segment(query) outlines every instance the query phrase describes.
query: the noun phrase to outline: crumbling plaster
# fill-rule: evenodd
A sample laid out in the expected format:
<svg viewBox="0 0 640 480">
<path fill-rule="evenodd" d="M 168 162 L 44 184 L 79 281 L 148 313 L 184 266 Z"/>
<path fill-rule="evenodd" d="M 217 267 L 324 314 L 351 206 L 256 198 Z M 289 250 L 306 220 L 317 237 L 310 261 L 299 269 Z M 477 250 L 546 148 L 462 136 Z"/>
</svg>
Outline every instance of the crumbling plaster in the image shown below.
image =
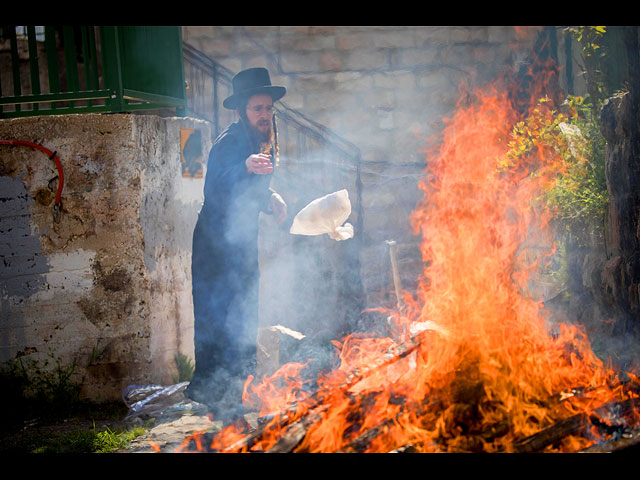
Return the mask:
<svg viewBox="0 0 640 480">
<path fill-rule="evenodd" d="M 26 147 L 0 146 L 0 214 L 1 244 L 0 285 L 1 292 L 0 361 L 24 360 L 75 365 L 83 396 L 98 400 L 119 399 L 122 386 L 139 383 L 171 383 L 176 373 L 174 354 L 193 355 L 190 263 L 191 235 L 202 201 L 203 179 L 183 174 L 180 150 L 180 129 L 200 129 L 204 154 L 211 148 L 209 123 L 187 118 L 162 118 L 154 115 L 86 114 L 19 118 L 0 121 L 0 138 L 33 141 L 57 153 L 63 166 L 64 186 L 59 224 L 54 221 L 52 208 L 59 175 L 53 162 L 40 152 Z"/>
</svg>

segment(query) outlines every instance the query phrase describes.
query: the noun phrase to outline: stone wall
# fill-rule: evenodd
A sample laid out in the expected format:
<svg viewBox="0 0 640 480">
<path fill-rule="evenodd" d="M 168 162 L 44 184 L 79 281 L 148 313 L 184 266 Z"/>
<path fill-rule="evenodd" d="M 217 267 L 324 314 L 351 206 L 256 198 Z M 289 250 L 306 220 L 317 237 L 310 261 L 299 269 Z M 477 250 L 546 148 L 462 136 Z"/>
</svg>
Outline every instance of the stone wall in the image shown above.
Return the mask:
<svg viewBox="0 0 640 480">
<path fill-rule="evenodd" d="M 361 178 L 364 231 L 360 232 L 363 248 L 361 256 L 362 274 L 368 306 L 376 307 L 385 302 L 395 303 L 387 241 L 394 238 L 398 243 L 398 260 L 403 286 L 410 288 L 421 270 L 417 240 L 413 235 L 408 218 L 423 193 L 416 187 L 425 167 L 425 147 L 429 138 L 438 133 L 444 117 L 451 113 L 459 97 L 459 88 L 462 82 L 483 82 L 491 80 L 507 69 L 517 69 L 529 62 L 540 28 L 490 27 L 324 26 L 265 26 L 255 27 L 227 26 L 183 26 L 183 40 L 234 72 L 259 65 L 269 69 L 273 83 L 287 86 L 285 104 L 326 127 L 359 148 L 362 156 Z"/>
<path fill-rule="evenodd" d="M 41 152 L 28 147 L 0 146 L 0 227 L 2 238 L 0 245 L 0 286 L 2 311 L 0 361 L 32 360 L 42 364 L 76 365 L 77 380 L 83 383 L 82 395 L 97 400 L 118 400 L 125 385 L 152 383 L 173 383 L 176 374 L 175 353 L 193 356 L 193 320 L 190 276 L 191 236 L 202 200 L 203 179 L 186 169 L 181 156 L 181 142 L 191 130 L 201 132 L 199 151 L 208 152 L 211 146 L 210 124 L 196 120 L 145 115 L 110 115 L 90 114 L 9 119 L 0 122 L 0 139 L 30 140 L 58 153 L 65 174 L 60 222 L 53 220 L 53 201 L 59 179 L 54 163 Z"/>
</svg>

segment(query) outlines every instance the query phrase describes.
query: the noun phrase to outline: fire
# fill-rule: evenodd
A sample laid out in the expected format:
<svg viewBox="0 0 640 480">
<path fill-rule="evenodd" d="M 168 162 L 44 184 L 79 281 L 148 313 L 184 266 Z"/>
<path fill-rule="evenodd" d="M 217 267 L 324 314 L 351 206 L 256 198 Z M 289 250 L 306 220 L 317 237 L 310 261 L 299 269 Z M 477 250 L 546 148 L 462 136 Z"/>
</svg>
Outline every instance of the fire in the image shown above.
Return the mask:
<svg viewBox="0 0 640 480">
<path fill-rule="evenodd" d="M 262 407 L 261 415 L 281 412 L 262 428 L 260 439 L 249 443 L 247 432 L 236 432 L 231 426 L 212 439 L 211 451 L 268 451 L 291 434 L 293 424 L 299 433 L 293 452 L 387 452 L 410 445 L 414 450 L 424 452 L 516 452 L 525 439 L 561 421 L 597 415 L 604 424 L 608 419 L 597 409 L 608 402 L 625 400 L 635 396 L 609 367 L 593 353 L 586 335 L 577 327 L 558 323 L 552 329 L 541 300 L 529 294 L 529 279 L 554 253 L 550 224 L 551 214 L 539 200 L 563 168 L 562 156 L 540 144 L 515 164 L 508 157 L 512 127 L 531 112 L 515 106 L 508 89 L 498 83 L 465 96 L 448 122 L 436 149 L 427 153 L 427 172 L 420 186 L 425 196 L 410 217 L 414 231 L 422 237 L 421 250 L 425 267 L 416 293 L 405 295 L 402 309 L 390 312 L 391 328 L 388 338 L 354 334 L 335 344 L 340 366 L 318 379 L 318 391 L 308 394 L 298 376 L 303 364 L 287 365 L 257 386 L 250 377 L 245 387 L 246 404 Z M 574 452 L 604 439 L 595 428 L 590 434 L 568 435 L 551 444 L 544 451 Z M 552 102 L 531 102 L 531 108 L 552 110 Z"/>
</svg>

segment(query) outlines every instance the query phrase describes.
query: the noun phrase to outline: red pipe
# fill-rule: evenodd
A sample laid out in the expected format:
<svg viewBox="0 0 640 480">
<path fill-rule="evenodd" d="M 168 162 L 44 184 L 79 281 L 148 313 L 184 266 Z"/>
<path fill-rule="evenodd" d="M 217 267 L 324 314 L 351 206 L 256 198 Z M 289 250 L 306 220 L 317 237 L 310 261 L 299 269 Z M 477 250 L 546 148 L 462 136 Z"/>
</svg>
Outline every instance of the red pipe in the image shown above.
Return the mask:
<svg viewBox="0 0 640 480">
<path fill-rule="evenodd" d="M 58 171 L 59 178 L 57 191 L 54 203 L 54 217 L 60 214 L 61 198 L 64 182 L 64 176 L 61 163 L 57 156 L 56 152 L 52 152 L 48 149 L 36 143 L 22 140 L 4 140 L 0 139 L 0 145 L 26 146 L 34 148 L 48 155 L 50 159 L 54 161 Z"/>
</svg>

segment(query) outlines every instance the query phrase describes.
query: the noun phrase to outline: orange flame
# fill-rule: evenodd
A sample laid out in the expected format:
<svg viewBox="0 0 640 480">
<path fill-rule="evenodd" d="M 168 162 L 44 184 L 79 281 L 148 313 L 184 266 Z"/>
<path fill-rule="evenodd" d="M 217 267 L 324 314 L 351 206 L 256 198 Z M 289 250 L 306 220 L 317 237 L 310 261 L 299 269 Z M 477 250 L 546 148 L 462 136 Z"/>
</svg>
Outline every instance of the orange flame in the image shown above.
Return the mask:
<svg viewBox="0 0 640 480">
<path fill-rule="evenodd" d="M 252 374 L 248 377 L 245 383 L 243 395 L 243 404 L 250 408 L 258 408 L 259 414 L 262 416 L 268 415 L 278 411 L 284 405 L 288 405 L 306 398 L 307 394 L 303 389 L 304 383 L 300 378 L 300 372 L 308 363 L 304 364 L 300 363 L 287 363 L 270 376 L 265 377 L 259 385 L 252 385 L 253 379 Z"/>
<path fill-rule="evenodd" d="M 276 412 L 296 401 L 296 411 L 287 412 L 291 420 L 300 420 L 305 434 L 294 450 L 300 452 L 364 451 L 385 452 L 408 445 L 425 452 L 458 451 L 513 452 L 517 442 L 575 414 L 589 414 L 607 402 L 629 398 L 615 372 L 593 353 L 586 335 L 579 328 L 559 323 L 552 332 L 541 300 L 528 295 L 530 278 L 554 252 L 550 226 L 551 214 L 538 199 L 564 167 L 562 157 L 542 144 L 516 164 L 502 169 L 512 126 L 530 112 L 518 110 L 504 85 L 498 83 L 464 97 L 442 134 L 438 148 L 428 153 L 426 175 L 420 186 L 425 196 L 410 217 L 413 228 L 422 237 L 421 250 L 425 267 L 415 295 L 405 294 L 402 310 L 388 313 L 393 324 L 388 338 L 353 334 L 336 343 L 341 366 L 318 379 L 319 390 L 314 396 L 305 395 L 297 376 L 304 364 L 289 364 L 257 386 L 245 384 L 245 401 L 262 407 L 261 413 Z M 223 451 L 269 450 L 286 433 L 276 417 L 255 446 L 229 447 L 242 436 L 229 429 L 214 439 L 211 447 Z M 567 436 L 545 451 L 576 451 L 602 439 L 595 429 L 591 435 Z M 545 108 L 534 101 L 531 108 Z"/>
</svg>

